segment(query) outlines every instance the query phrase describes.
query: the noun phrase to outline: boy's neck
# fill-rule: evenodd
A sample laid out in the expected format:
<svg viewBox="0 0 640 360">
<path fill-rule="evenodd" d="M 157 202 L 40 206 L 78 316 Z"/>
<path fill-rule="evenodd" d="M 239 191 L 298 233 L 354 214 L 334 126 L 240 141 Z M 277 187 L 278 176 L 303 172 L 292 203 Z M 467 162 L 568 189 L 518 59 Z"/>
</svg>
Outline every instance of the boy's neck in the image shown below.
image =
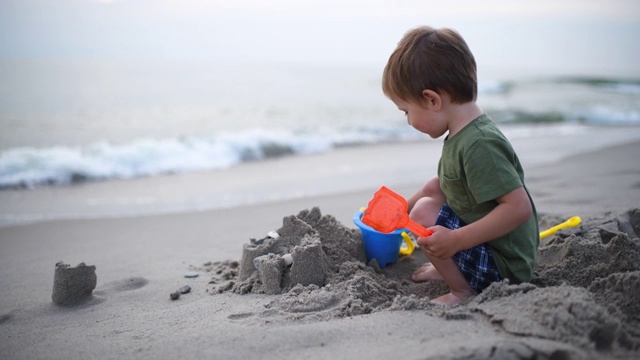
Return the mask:
<svg viewBox="0 0 640 360">
<path fill-rule="evenodd" d="M 461 104 L 449 104 L 447 111 L 448 123 L 448 137 L 451 138 L 463 128 L 483 113 L 481 109 L 474 101 Z"/>
</svg>

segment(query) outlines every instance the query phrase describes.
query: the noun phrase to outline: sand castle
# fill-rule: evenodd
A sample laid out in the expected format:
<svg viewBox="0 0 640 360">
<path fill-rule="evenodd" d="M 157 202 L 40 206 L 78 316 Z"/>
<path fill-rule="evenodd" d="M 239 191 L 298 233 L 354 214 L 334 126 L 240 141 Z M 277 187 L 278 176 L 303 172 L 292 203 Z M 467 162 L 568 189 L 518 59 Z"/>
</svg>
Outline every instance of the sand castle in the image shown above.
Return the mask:
<svg viewBox="0 0 640 360">
<path fill-rule="evenodd" d="M 338 226 L 338 222 L 332 217 L 323 217 L 318 207 L 310 211 L 303 211 L 297 216 L 288 216 L 283 219 L 283 226 L 275 232 L 271 232 L 266 238 L 252 241 L 244 245 L 239 267 L 239 281 L 252 283 L 251 287 L 260 286 L 261 291 L 270 294 L 278 294 L 297 285 L 305 286 L 309 285 L 324 286 L 327 282 L 333 267 L 342 262 L 352 260 L 364 261 L 364 252 L 361 243 L 359 231 Z"/>
<path fill-rule="evenodd" d="M 59 305 L 71 305 L 85 300 L 90 297 L 96 286 L 97 281 L 97 277 L 95 272 L 96 266 L 87 266 L 84 262 L 79 264 L 75 268 L 61 261 L 56 264 L 54 276 L 54 282 L 52 296 L 53 302 Z"/>
</svg>

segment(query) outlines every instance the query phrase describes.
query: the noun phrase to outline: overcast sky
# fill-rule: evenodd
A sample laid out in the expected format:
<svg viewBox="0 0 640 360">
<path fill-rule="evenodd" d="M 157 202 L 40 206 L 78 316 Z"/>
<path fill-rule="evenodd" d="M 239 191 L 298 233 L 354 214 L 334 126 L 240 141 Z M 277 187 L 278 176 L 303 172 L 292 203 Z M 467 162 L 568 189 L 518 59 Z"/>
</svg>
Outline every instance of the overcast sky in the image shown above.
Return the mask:
<svg viewBox="0 0 640 360">
<path fill-rule="evenodd" d="M 582 1 L 560 0 L 422 1 L 418 0 L 392 1 L 374 0 L 348 1 L 240 0 L 227 1 L 191 0 L 1 0 L 0 5 L 0 59 L 23 59 L 192 60 L 329 64 L 357 64 L 382 66 L 404 32 L 413 26 L 426 24 L 438 27 L 448 26 L 456 29 L 466 38 L 480 65 L 496 67 L 504 65 L 541 68 L 604 69 L 640 74 L 640 0 L 590 0 Z"/>
</svg>

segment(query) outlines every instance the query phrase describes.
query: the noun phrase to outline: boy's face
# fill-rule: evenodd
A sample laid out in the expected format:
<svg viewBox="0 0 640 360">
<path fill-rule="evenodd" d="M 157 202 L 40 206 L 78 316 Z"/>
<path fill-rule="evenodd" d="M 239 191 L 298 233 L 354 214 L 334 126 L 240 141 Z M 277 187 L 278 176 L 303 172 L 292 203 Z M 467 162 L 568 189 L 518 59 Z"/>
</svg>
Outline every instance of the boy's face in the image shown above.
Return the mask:
<svg viewBox="0 0 640 360">
<path fill-rule="evenodd" d="M 443 120 L 433 103 L 428 100 L 419 103 L 415 101 L 408 101 L 395 97 L 391 97 L 392 102 L 397 106 L 399 110 L 404 112 L 407 119 L 407 123 L 417 130 L 428 135 L 434 139 L 440 137 L 447 131 L 447 124 Z"/>
</svg>

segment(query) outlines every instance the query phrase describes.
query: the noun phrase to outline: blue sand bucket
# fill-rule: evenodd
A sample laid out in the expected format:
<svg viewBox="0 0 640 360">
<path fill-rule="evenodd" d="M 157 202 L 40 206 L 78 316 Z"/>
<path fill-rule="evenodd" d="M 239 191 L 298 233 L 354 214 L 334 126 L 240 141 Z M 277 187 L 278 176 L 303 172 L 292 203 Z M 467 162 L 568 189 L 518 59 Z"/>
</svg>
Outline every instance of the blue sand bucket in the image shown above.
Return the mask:
<svg viewBox="0 0 640 360">
<path fill-rule="evenodd" d="M 381 269 L 397 261 L 399 253 L 406 255 L 410 255 L 413 251 L 414 247 L 413 242 L 404 229 L 399 229 L 389 233 L 383 233 L 376 230 L 365 224 L 361 220 L 364 211 L 359 211 L 354 214 L 353 221 L 356 226 L 360 229 L 362 235 L 367 261 L 368 262 L 373 259 L 376 259 Z M 407 243 L 407 248 L 401 248 L 403 240 Z"/>
</svg>

